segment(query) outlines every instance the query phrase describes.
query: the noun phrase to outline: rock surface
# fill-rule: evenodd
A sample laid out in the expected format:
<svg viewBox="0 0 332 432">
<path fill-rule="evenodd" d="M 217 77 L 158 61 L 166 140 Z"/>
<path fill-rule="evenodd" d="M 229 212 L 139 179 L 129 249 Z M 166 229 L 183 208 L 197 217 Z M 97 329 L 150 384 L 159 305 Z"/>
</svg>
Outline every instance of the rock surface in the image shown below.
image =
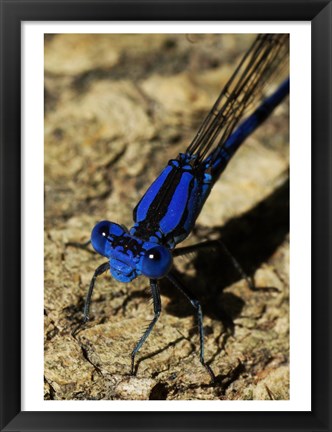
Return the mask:
<svg viewBox="0 0 332 432">
<path fill-rule="evenodd" d="M 142 277 L 129 284 L 118 283 L 107 274 L 98 279 L 92 299 L 89 322 L 74 338 L 71 333 L 81 320 L 85 295 L 94 271 L 105 259 L 88 251 L 66 246 L 69 241 L 83 242 L 89 239 L 91 229 L 98 220 L 108 219 L 130 227 L 132 223 L 132 210 L 146 189 L 170 159 L 186 148 L 253 36 L 249 35 L 74 35 L 47 35 L 45 41 L 45 399 L 115 399 L 134 400 L 165 399 L 172 400 L 191 399 L 212 400 L 289 399 L 289 275 L 288 102 L 283 103 L 256 133 L 246 141 L 215 186 L 197 222 L 195 231 L 182 245 L 187 245 L 208 239 L 220 238 L 255 282 L 255 290 L 250 289 L 223 251 L 207 251 L 176 259 L 176 265 L 185 283 L 202 303 L 205 329 L 205 356 L 217 377 L 216 385 L 210 385 L 209 375 L 199 362 L 199 340 L 192 310 L 180 293 L 166 282 L 161 282 L 163 314 L 137 357 L 137 376 L 129 376 L 131 351 L 153 314 L 147 280 Z"/>
</svg>

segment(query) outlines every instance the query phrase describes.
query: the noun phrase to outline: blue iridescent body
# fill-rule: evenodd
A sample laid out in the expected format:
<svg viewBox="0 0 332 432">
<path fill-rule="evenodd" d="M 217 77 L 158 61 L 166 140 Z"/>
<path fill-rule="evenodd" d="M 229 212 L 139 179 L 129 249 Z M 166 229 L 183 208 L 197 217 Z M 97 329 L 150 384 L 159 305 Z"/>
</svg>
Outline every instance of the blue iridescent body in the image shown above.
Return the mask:
<svg viewBox="0 0 332 432">
<path fill-rule="evenodd" d="M 154 309 L 154 318 L 131 353 L 132 363 L 131 373 L 135 373 L 134 364 L 135 356 L 150 333 L 159 316 L 161 308 L 158 280 L 166 277 L 185 295 L 195 309 L 198 322 L 200 341 L 200 360 L 214 381 L 214 374 L 204 359 L 204 349 L 202 312 L 200 304 L 182 284 L 172 271 L 174 255 L 180 255 L 175 247 L 189 235 L 202 208 L 213 186 L 241 144 L 272 112 L 281 102 L 289 92 L 289 79 L 285 80 L 270 96 L 261 101 L 261 95 L 266 83 L 278 74 L 288 54 L 288 35 L 259 35 L 244 57 L 228 82 L 188 148 L 168 163 L 140 200 L 133 212 L 134 225 L 128 230 L 115 222 L 101 221 L 92 229 L 91 242 L 96 252 L 107 258 L 108 261 L 97 268 L 91 282 L 84 309 L 84 322 L 88 321 L 88 311 L 95 280 L 101 274 L 108 270 L 115 279 L 121 282 L 129 282 L 141 275 L 149 277 Z M 251 113 L 242 121 L 249 108 Z"/>
<path fill-rule="evenodd" d="M 171 254 L 167 252 L 172 250 L 189 235 L 214 183 L 226 167 L 231 158 L 244 140 L 262 123 L 289 92 L 289 79 L 286 79 L 275 92 L 261 104 L 253 114 L 248 117 L 228 139 L 222 147 L 218 147 L 214 152 L 201 162 L 197 160 L 197 156 L 184 153 L 180 153 L 177 158 L 170 160 L 161 173 L 148 189 L 139 202 L 133 212 L 134 226 L 128 231 L 116 223 L 105 221 L 98 223 L 93 230 L 91 239 L 94 249 L 99 253 L 109 259 L 111 275 L 120 282 L 128 282 L 141 275 L 157 279 L 162 278 L 167 274 L 171 267 L 172 262 Z M 159 251 L 160 259 L 153 261 L 151 251 L 155 252 Z M 153 272 L 149 271 L 150 267 L 154 267 Z M 99 244 L 103 243 L 102 249 Z"/>
</svg>

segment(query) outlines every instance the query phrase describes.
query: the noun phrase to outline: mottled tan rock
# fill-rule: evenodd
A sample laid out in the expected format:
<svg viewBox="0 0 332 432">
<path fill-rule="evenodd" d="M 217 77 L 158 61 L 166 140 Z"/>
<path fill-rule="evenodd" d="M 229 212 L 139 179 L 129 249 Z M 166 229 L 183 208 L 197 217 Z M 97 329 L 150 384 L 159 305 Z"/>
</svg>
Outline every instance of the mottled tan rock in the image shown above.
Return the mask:
<svg viewBox="0 0 332 432">
<path fill-rule="evenodd" d="M 91 229 L 98 220 L 107 219 L 129 226 L 132 222 L 132 210 L 146 189 L 170 159 L 186 148 L 252 37 L 243 35 L 58 35 L 46 38 L 45 47 L 45 390 L 45 399 L 202 400 L 289 399 L 289 317 L 288 158 L 288 103 L 278 107 L 274 114 L 240 149 L 215 187 L 198 219 L 195 232 L 183 243 L 188 245 L 212 238 L 221 238 L 255 281 L 255 289 L 251 290 L 222 251 L 212 250 L 176 259 L 176 266 L 183 275 L 184 282 L 202 302 L 204 314 L 206 358 L 217 376 L 217 383 L 211 387 L 209 375 L 199 362 L 199 337 L 191 308 L 176 290 L 166 282 L 161 282 L 162 314 L 152 333 L 137 356 L 137 376 L 130 376 L 130 353 L 153 314 L 147 279 L 140 278 L 129 284 L 118 283 L 107 274 L 99 278 L 92 299 L 89 322 L 73 337 L 71 333 L 81 320 L 85 295 L 94 271 L 105 259 L 87 251 L 66 246 L 69 241 L 83 242 L 89 239 Z"/>
</svg>

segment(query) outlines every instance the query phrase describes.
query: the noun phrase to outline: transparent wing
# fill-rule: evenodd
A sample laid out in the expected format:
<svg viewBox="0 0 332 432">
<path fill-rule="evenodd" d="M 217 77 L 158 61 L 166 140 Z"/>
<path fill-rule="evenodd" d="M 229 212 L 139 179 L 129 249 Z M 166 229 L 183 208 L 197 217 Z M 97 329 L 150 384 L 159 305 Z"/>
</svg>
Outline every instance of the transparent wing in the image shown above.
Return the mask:
<svg viewBox="0 0 332 432">
<path fill-rule="evenodd" d="M 202 161 L 209 151 L 224 144 L 240 121 L 244 114 L 255 109 L 258 105 L 262 98 L 262 94 L 266 84 L 271 82 L 275 78 L 280 75 L 288 60 L 289 50 L 289 39 L 288 34 L 259 34 L 245 55 L 217 99 L 211 110 L 203 122 L 193 140 L 187 149 L 186 153 L 198 155 L 198 162 Z"/>
</svg>

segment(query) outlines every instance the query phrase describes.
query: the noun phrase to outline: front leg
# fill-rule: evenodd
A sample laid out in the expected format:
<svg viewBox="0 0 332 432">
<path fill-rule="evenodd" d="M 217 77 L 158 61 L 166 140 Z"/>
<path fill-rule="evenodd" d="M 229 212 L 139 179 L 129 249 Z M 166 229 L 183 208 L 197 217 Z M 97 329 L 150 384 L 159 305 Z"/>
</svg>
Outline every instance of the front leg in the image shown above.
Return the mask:
<svg viewBox="0 0 332 432">
<path fill-rule="evenodd" d="M 131 375 L 135 375 L 135 357 L 136 355 L 151 332 L 159 317 L 161 312 L 161 304 L 160 293 L 158 285 L 157 280 L 153 279 L 150 279 L 150 286 L 152 295 L 154 311 L 154 317 L 138 342 L 135 347 L 131 354 Z"/>
<path fill-rule="evenodd" d="M 86 297 L 83 314 L 83 319 L 81 323 L 72 331 L 72 336 L 75 337 L 77 333 L 80 329 L 89 319 L 89 309 L 92 295 L 96 279 L 99 276 L 105 272 L 110 268 L 110 266 L 109 262 L 104 262 L 106 263 L 101 264 L 95 271 L 90 283 L 89 289 Z"/>
<path fill-rule="evenodd" d="M 196 312 L 196 316 L 198 325 L 200 342 L 200 362 L 205 368 L 209 374 L 211 378 L 211 382 L 214 383 L 216 379 L 214 373 L 209 365 L 205 362 L 204 355 L 204 337 L 203 318 L 202 309 L 199 301 L 193 297 L 191 293 L 180 281 L 174 274 L 170 272 L 167 277 L 172 283 L 189 301 L 195 310 Z"/>
<path fill-rule="evenodd" d="M 82 243 L 76 242 L 68 242 L 64 245 L 78 248 L 86 250 L 89 245 L 91 244 L 91 240 L 89 240 L 87 241 Z"/>
<path fill-rule="evenodd" d="M 91 254 L 96 254 L 96 252 L 94 249 L 90 249 L 89 246 L 91 244 L 91 240 L 89 240 L 87 241 L 82 243 L 76 242 L 72 242 L 72 241 L 65 243 L 65 247 L 72 247 L 81 249 Z"/>
</svg>

